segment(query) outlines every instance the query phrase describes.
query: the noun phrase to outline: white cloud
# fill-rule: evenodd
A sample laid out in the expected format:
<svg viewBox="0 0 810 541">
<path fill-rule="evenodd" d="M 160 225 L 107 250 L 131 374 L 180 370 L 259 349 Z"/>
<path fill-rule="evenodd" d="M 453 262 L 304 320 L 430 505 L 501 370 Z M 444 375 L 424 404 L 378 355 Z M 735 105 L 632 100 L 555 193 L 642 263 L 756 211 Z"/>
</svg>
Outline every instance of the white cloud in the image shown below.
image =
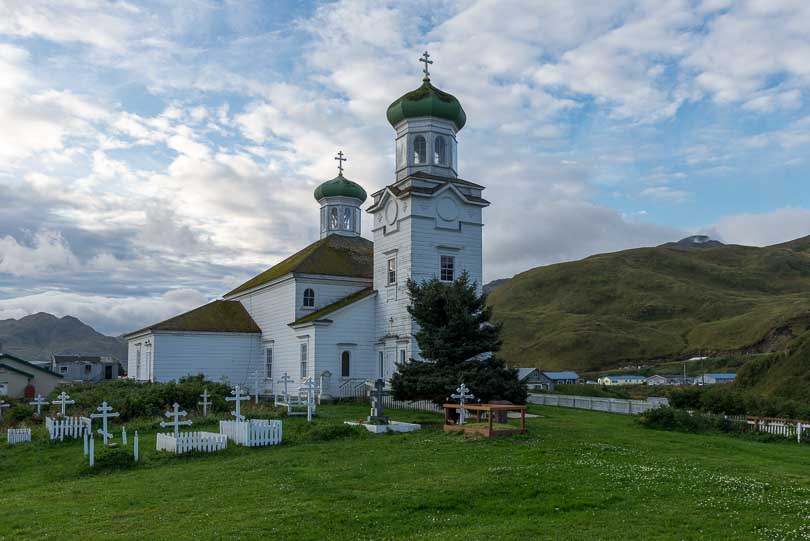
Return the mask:
<svg viewBox="0 0 810 541">
<path fill-rule="evenodd" d="M 810 235 L 810 213 L 807 209 L 794 207 L 786 207 L 763 213 L 743 213 L 725 217 L 706 229 L 710 234 L 727 243 L 757 246 L 765 246 L 775 244 Z"/>
<path fill-rule="evenodd" d="M 640 195 L 641 197 L 651 199 L 675 203 L 681 203 L 690 198 L 692 194 L 687 191 L 674 189 L 667 186 L 656 186 L 654 187 L 649 187 L 641 190 Z"/>
<path fill-rule="evenodd" d="M 75 271 L 79 269 L 79 262 L 60 233 L 51 231 L 42 231 L 34 235 L 29 246 L 22 245 L 12 236 L 0 237 L 0 272 L 21 277 L 44 276 L 54 271 Z"/>
</svg>

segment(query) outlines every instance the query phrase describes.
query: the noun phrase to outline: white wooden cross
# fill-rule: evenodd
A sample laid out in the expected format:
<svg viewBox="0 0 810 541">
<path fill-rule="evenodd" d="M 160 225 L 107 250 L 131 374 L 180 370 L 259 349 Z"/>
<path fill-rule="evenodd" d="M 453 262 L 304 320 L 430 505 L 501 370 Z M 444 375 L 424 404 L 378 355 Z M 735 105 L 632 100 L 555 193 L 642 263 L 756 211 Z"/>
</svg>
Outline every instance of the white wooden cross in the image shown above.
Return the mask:
<svg viewBox="0 0 810 541">
<path fill-rule="evenodd" d="M 8 408 L 11 406 L 10 404 L 3 401 L 0 401 L 0 419 L 2 419 L 3 415 L 3 410 Z"/>
<path fill-rule="evenodd" d="M 39 393 L 35 398 L 33 402 L 30 402 L 29 405 L 36 406 L 37 410 L 37 416 L 41 416 L 41 405 L 50 405 L 50 401 L 44 400 L 44 397 Z"/>
<path fill-rule="evenodd" d="M 459 414 L 459 424 L 465 424 L 466 418 L 466 411 L 464 407 L 466 401 L 474 398 L 474 396 L 466 386 L 463 382 L 456 390 L 456 394 L 452 394 L 451 398 L 459 400 L 459 405 L 461 406 Z"/>
<path fill-rule="evenodd" d="M 163 428 L 171 426 L 174 428 L 174 436 L 176 440 L 179 436 L 179 426 L 191 426 L 193 421 L 189 420 L 181 421 L 178 418 L 187 416 L 187 411 L 180 411 L 180 407 L 178 403 L 174 403 L 172 411 L 165 412 L 165 417 L 174 419 L 170 422 L 161 421 L 159 425 Z"/>
<path fill-rule="evenodd" d="M 318 385 L 312 377 L 308 377 L 299 387 L 299 391 L 305 391 L 307 397 L 306 401 L 307 411 L 307 422 L 311 424 L 313 409 L 314 411 L 316 393 L 319 389 Z"/>
<path fill-rule="evenodd" d="M 288 383 L 294 382 L 294 378 L 291 377 L 285 372 L 283 377 L 278 380 L 279 383 L 283 383 L 284 389 L 284 402 L 288 404 L 289 402 L 288 387 Z"/>
<path fill-rule="evenodd" d="M 213 403 L 208 400 L 210 396 L 208 392 L 206 387 L 203 394 L 199 396 L 203 399 L 202 402 L 198 402 L 198 406 L 199 405 L 203 406 L 203 416 L 207 418 L 208 412 L 208 407 Z"/>
<path fill-rule="evenodd" d="M 103 436 L 104 445 L 107 445 L 109 439 L 112 439 L 112 435 L 108 431 L 108 418 L 117 417 L 121 414 L 117 412 L 112 412 L 113 408 L 104 401 L 101 406 L 97 407 L 97 410 L 102 413 L 94 413 L 89 416 L 91 419 L 100 418 L 102 419 L 103 428 L 96 431 Z"/>
<path fill-rule="evenodd" d="M 244 421 L 245 417 L 241 415 L 240 406 L 241 402 L 250 399 L 250 395 L 242 395 L 242 390 L 240 386 L 237 384 L 231 392 L 231 394 L 235 396 L 225 398 L 226 401 L 235 401 L 235 410 L 230 413 L 235 417 L 237 421 Z"/>
<path fill-rule="evenodd" d="M 255 404 L 259 405 L 258 404 L 259 400 L 259 388 L 260 376 L 260 372 L 259 370 L 255 370 L 253 374 L 254 378 L 254 382 L 255 390 L 254 388 L 255 398 Z"/>
<path fill-rule="evenodd" d="M 75 404 L 75 400 L 69 400 L 70 396 L 66 392 L 62 391 L 57 400 L 50 402 L 54 405 L 61 405 L 61 415 L 63 418 L 66 414 L 66 405 L 71 404 Z"/>
</svg>

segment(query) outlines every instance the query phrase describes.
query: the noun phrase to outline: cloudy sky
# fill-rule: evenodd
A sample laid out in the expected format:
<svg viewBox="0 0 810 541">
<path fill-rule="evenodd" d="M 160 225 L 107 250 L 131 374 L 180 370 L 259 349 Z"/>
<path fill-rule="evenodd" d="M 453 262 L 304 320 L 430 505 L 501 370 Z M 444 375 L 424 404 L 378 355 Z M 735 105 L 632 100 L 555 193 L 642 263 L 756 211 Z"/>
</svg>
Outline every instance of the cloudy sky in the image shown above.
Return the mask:
<svg viewBox="0 0 810 541">
<path fill-rule="evenodd" d="M 130 330 L 208 301 L 317 238 L 318 209 L 311 195 L 316 184 L 335 175 L 334 154 L 341 148 L 349 158 L 346 175 L 373 191 L 393 181 L 393 131 L 384 118 L 386 106 L 398 96 L 420 85 L 420 53 L 431 51 L 433 83 L 460 98 L 469 119 L 459 138 L 459 176 L 486 185 L 485 280 L 505 277 L 531 267 L 629 247 L 654 245 L 701 231 L 733 244 L 768 245 L 810 233 L 810 4 L 804 0 L 507 1 L 503 0 L 427 1 L 266 2 L 197 0 L 154 2 L 0 0 L 0 320 L 39 311 L 75 315 L 108 334 Z"/>
</svg>

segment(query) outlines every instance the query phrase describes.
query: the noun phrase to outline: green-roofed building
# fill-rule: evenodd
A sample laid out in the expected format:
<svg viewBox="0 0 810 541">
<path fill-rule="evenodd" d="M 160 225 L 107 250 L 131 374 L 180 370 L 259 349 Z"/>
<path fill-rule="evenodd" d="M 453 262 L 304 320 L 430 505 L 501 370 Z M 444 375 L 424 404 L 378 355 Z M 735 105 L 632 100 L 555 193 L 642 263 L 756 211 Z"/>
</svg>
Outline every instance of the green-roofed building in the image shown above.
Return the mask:
<svg viewBox="0 0 810 541">
<path fill-rule="evenodd" d="M 395 130 L 395 181 L 372 194 L 368 207 L 373 243 L 362 236 L 362 206 L 369 197 L 363 186 L 344 175 L 345 156 L 338 152 L 338 175 L 317 185 L 312 194 L 320 207 L 319 239 L 254 276 L 237 283 L 221 299 L 126 335 L 129 345 L 129 376 L 142 380 L 166 381 L 197 373 L 254 389 L 256 371 L 260 374 L 259 392 L 267 393 L 280 389 L 278 380 L 286 375 L 293 380 L 291 390 L 307 378 L 314 378 L 321 387 L 322 398 L 355 393 L 369 379 L 390 378 L 399 362 L 419 356 L 413 321 L 408 313 L 407 279 L 438 278 L 449 283 L 465 269 L 478 284 L 482 284 L 482 210 L 489 204 L 482 196 L 482 185 L 458 178 L 457 133 L 466 125 L 466 115 L 458 99 L 433 86 L 426 66 L 421 86 L 392 102 L 386 117 Z M 421 61 L 431 64 L 427 52 Z"/>
</svg>

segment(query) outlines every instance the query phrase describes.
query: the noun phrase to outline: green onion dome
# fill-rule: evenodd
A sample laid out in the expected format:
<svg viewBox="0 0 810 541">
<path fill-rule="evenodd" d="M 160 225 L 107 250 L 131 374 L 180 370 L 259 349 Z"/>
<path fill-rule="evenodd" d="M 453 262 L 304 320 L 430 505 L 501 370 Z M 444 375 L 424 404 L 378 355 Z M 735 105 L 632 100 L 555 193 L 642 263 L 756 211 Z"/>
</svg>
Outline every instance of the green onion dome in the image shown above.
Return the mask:
<svg viewBox="0 0 810 541">
<path fill-rule="evenodd" d="M 326 197 L 348 197 L 360 200 L 361 204 L 367 199 L 367 192 L 358 184 L 344 177 L 341 173 L 336 177 L 319 185 L 314 192 L 314 198 L 318 201 Z"/>
<path fill-rule="evenodd" d="M 390 124 L 394 127 L 404 119 L 420 117 L 437 117 L 453 122 L 458 130 L 462 129 L 466 122 L 466 115 L 459 101 L 453 96 L 435 87 L 430 83 L 430 79 L 427 77 L 423 79 L 423 84 L 417 89 L 407 93 L 392 103 L 387 110 L 387 118 Z"/>
</svg>

